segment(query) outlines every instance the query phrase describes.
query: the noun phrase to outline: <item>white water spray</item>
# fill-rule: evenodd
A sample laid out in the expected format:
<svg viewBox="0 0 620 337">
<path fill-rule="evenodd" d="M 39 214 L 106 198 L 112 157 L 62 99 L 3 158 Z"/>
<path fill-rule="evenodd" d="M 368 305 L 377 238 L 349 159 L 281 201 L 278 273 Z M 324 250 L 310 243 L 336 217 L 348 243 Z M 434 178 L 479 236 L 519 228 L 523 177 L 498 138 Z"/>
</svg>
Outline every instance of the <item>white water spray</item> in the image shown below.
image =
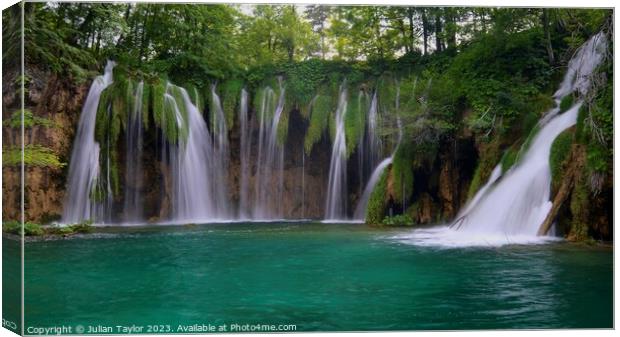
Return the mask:
<svg viewBox="0 0 620 337">
<path fill-rule="evenodd" d="M 61 223 L 78 223 L 86 220 L 101 221 L 105 210 L 100 209 L 105 206 L 91 199 L 91 193 L 95 185 L 100 172 L 99 161 L 100 146 L 95 140 L 95 131 L 96 117 L 100 96 L 104 89 L 112 83 L 112 70 L 115 65 L 114 61 L 108 61 L 103 75 L 95 78 L 91 86 L 81 113 L 70 162 L 67 193 Z"/>
<path fill-rule="evenodd" d="M 534 138 L 520 161 L 500 178 L 498 173 L 499 167 L 495 169 L 488 183 L 477 193 L 475 197 L 459 214 L 451 226 L 416 231 L 405 239 L 421 245 L 445 245 L 449 246 L 494 245 L 543 242 L 553 237 L 537 237 L 540 226 L 551 209 L 550 192 L 551 176 L 549 159 L 552 143 L 558 135 L 575 124 L 582 102 L 579 101 L 561 115 L 558 107 L 551 109 L 539 122 L 540 130 Z M 576 91 L 580 95 L 586 94 L 590 87 L 590 76 L 603 58 L 606 47 L 606 36 L 599 33 L 586 42 L 578 51 L 569 64 L 568 70 L 560 88 L 554 95 L 557 106 L 563 97 Z"/>
<path fill-rule="evenodd" d="M 340 88 L 339 98 L 335 118 L 335 123 L 336 131 L 332 149 L 327 190 L 327 196 L 325 210 L 325 220 L 341 220 L 347 218 L 346 202 L 347 204 L 347 190 L 346 143 L 344 121 L 347 108 L 347 90 L 344 82 Z"/>
</svg>

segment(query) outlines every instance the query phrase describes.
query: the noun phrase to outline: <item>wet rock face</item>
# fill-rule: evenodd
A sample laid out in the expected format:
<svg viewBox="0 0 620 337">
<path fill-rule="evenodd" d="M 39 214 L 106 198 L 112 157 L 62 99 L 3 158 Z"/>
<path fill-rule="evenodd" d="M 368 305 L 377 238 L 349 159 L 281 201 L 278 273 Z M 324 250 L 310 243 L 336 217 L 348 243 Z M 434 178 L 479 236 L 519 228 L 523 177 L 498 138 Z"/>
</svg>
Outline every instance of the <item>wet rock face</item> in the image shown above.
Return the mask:
<svg viewBox="0 0 620 337">
<path fill-rule="evenodd" d="M 25 109 L 30 110 L 34 116 L 48 119 L 52 125 L 48 126 L 35 125 L 24 130 L 23 145 L 43 146 L 53 151 L 64 164 L 69 162 L 72 142 L 82 106 L 90 83 L 77 85 L 67 80 L 60 79 L 29 65 L 26 69 L 25 93 Z M 67 167 L 57 168 L 52 167 L 26 166 L 24 172 L 24 201 L 26 221 L 46 222 L 58 220 L 62 214 Z M 16 220 L 20 218 L 21 206 L 21 165 L 9 166 L 3 165 L 3 220 Z M 8 119 L 16 111 L 20 111 L 21 101 L 18 91 L 20 86 L 16 72 L 9 72 L 3 76 L 3 119 Z M 13 128 L 9 126 L 3 126 L 3 146 L 17 148 L 22 146 L 21 128 Z"/>
</svg>

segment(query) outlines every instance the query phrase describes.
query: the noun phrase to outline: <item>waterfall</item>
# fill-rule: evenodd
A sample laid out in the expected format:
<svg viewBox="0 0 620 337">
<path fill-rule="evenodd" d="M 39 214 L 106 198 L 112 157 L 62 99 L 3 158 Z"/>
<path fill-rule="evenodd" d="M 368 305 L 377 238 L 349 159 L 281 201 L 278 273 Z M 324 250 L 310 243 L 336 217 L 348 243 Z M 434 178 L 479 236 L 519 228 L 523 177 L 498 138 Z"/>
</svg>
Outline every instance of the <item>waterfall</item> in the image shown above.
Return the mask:
<svg viewBox="0 0 620 337">
<path fill-rule="evenodd" d="M 101 221 L 103 213 L 108 213 L 101 208 L 108 208 L 112 205 L 104 205 L 91 199 L 91 193 L 95 187 L 99 173 L 99 158 L 100 146 L 95 140 L 94 131 L 95 133 L 96 116 L 100 97 L 103 90 L 112 83 L 112 72 L 115 62 L 108 61 L 103 75 L 95 78 L 91 86 L 81 113 L 80 118 L 71 156 L 68 179 L 67 195 L 64 204 L 62 223 L 77 223 L 86 220 Z"/>
<path fill-rule="evenodd" d="M 228 136 L 228 127 L 226 123 L 226 118 L 222 106 L 220 98 L 216 91 L 216 86 L 214 83 L 211 87 L 212 103 L 210 112 L 212 121 L 211 130 L 213 138 L 212 147 L 213 145 L 212 157 L 210 161 L 211 165 L 212 184 L 211 188 L 211 192 L 214 197 L 214 204 L 216 208 L 217 218 L 224 219 L 230 218 L 230 206 L 228 200 L 228 170 L 230 154 Z"/>
<path fill-rule="evenodd" d="M 327 190 L 327 196 L 325 210 L 325 219 L 330 220 L 341 220 L 347 218 L 347 212 L 346 208 L 347 200 L 347 193 L 346 142 L 344 122 L 347 106 L 347 90 L 344 82 L 340 88 L 339 98 L 335 118 L 335 126 L 336 130 L 332 149 Z"/>
<path fill-rule="evenodd" d="M 201 221 L 205 222 L 226 219 L 228 215 L 227 195 L 223 194 L 214 194 L 214 191 L 224 191 L 226 182 L 219 174 L 224 174 L 221 170 L 221 165 L 217 161 L 222 159 L 214 155 L 214 149 L 207 125 L 198 109 L 192 103 L 185 89 L 168 84 L 164 98 L 164 102 L 167 108 L 174 112 L 178 129 L 187 128 L 187 137 L 180 137 L 177 144 L 168 144 L 172 184 L 172 220 L 176 222 Z M 181 93 L 180 97 L 173 95 L 173 90 L 177 90 Z M 186 115 L 182 113 L 181 108 L 185 111 Z"/>
<path fill-rule="evenodd" d="M 507 236 L 535 236 L 540 225 L 544 220 L 552 205 L 550 201 L 550 191 L 551 175 L 549 165 L 549 157 L 552 143 L 561 132 L 575 124 L 577 116 L 581 103 L 577 103 L 565 113 L 558 115 L 547 123 L 535 137 L 521 161 L 494 185 L 485 189 L 472 206 L 465 209 L 466 213 L 460 214 L 455 224 L 457 230 L 471 234 L 485 234 Z"/>
<path fill-rule="evenodd" d="M 125 132 L 126 142 L 126 152 L 125 161 L 126 165 L 125 180 L 124 207 L 124 220 L 128 222 L 136 222 L 142 220 L 142 196 L 141 191 L 143 184 L 142 157 L 143 143 L 142 107 L 143 97 L 143 89 L 144 83 L 140 82 L 135 92 L 134 107 L 132 113 L 127 116 L 127 124 Z"/>
<path fill-rule="evenodd" d="M 364 190 L 356 207 L 354 214 L 354 220 L 364 221 L 366 216 L 366 211 L 368 204 L 369 199 L 371 194 L 379 180 L 385 168 L 392 163 L 393 158 L 390 156 L 382 161 L 375 169 L 372 174 Z"/>
<path fill-rule="evenodd" d="M 262 220 L 280 218 L 282 217 L 283 173 L 284 151 L 283 144 L 279 144 L 277 134 L 281 116 L 284 109 L 285 95 L 285 90 L 281 78 L 278 78 L 279 86 L 279 90 L 277 94 L 272 88 L 266 87 L 262 92 L 261 102 L 259 112 L 259 134 L 257 158 L 255 176 L 255 195 L 252 216 L 253 219 Z"/>
<path fill-rule="evenodd" d="M 402 124 L 400 117 L 397 118 L 398 132 L 398 137 L 396 145 L 390 157 L 385 159 L 379 163 L 372 173 L 356 207 L 354 214 L 354 219 L 358 221 L 364 221 L 366 216 L 366 211 L 371 194 L 379 180 L 382 174 L 386 167 L 392 163 L 396 151 L 402 140 L 403 135 Z"/>
<path fill-rule="evenodd" d="M 562 84 L 554 96 L 556 104 L 539 122 L 540 130 L 535 136 L 519 162 L 500 177 L 501 166 L 496 167 L 489 180 L 466 207 L 461 211 L 450 227 L 439 227 L 432 229 L 415 231 L 411 236 L 417 244 L 428 245 L 466 246 L 477 245 L 499 245 L 511 243 L 529 243 L 540 242 L 551 238 L 537 236 L 538 230 L 552 207 L 550 191 L 551 179 L 549 160 L 552 143 L 558 135 L 576 123 L 578 112 L 584 102 L 578 101 L 565 112 L 560 113 L 558 106 L 562 98 L 576 91 L 583 97 L 590 88 L 590 76 L 603 58 L 606 47 L 606 36 L 599 33 L 586 42 L 577 52 L 570 62 Z"/>
<path fill-rule="evenodd" d="M 378 128 L 379 120 L 378 111 L 377 90 L 375 90 L 371 102 L 368 115 L 367 142 L 367 146 L 368 158 L 367 162 L 371 168 L 375 166 L 381 157 L 382 143 L 381 139 L 378 133 Z"/>
<path fill-rule="evenodd" d="M 487 190 L 500 178 L 502 174 L 502 166 L 500 162 L 493 170 L 488 181 L 485 184 L 466 205 L 463 210 L 460 211 L 459 214 L 466 214 L 478 204 L 482 197 L 486 195 Z M 457 215 L 457 220 L 454 221 L 454 225 L 459 226 L 458 222 L 462 218 Z"/>
<path fill-rule="evenodd" d="M 251 126 L 249 122 L 248 109 L 248 92 L 242 88 L 240 100 L 239 115 L 240 139 L 240 173 L 239 208 L 238 217 L 241 219 L 248 219 L 249 217 L 248 210 L 250 209 L 249 198 L 249 188 L 250 166 Z"/>
<path fill-rule="evenodd" d="M 358 158 L 357 168 L 359 185 L 359 191 L 362 195 L 363 182 L 367 181 L 368 175 L 365 171 L 365 132 L 366 128 L 364 127 L 363 132 L 360 132 L 358 140 L 357 150 Z M 361 112 L 366 106 L 366 94 L 364 90 L 359 90 L 358 95 L 358 117 L 359 119 L 358 121 L 361 125 L 363 116 Z"/>
<path fill-rule="evenodd" d="M 376 167 L 381 160 L 382 154 L 382 141 L 378 132 L 379 118 L 377 89 L 372 94 L 369 105 L 359 103 L 360 109 L 367 106 L 367 110 L 366 121 L 364 131 L 360 134 L 359 143 L 357 150 L 358 154 L 358 170 L 360 185 L 360 189 L 364 186 L 363 183 L 367 181 L 372 174 L 372 169 Z M 361 90 L 358 95 L 358 103 L 362 102 L 366 103 L 369 95 Z"/>
</svg>

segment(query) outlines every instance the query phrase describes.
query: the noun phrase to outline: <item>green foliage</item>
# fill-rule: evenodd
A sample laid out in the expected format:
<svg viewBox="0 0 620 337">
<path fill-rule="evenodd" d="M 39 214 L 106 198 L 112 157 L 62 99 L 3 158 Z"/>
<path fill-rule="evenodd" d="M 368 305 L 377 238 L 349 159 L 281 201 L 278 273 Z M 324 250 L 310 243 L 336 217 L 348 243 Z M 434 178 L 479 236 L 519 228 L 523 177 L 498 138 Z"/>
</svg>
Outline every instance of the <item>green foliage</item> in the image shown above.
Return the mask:
<svg viewBox="0 0 620 337">
<path fill-rule="evenodd" d="M 549 161 L 552 179 L 553 186 L 558 187 L 560 182 L 562 178 L 562 168 L 564 163 L 569 156 L 571 150 L 571 146 L 573 142 L 573 136 L 574 134 L 572 130 L 566 130 L 557 137 L 552 144 Z"/>
<path fill-rule="evenodd" d="M 326 63 L 317 59 L 311 59 L 311 60 L 294 63 L 287 63 L 283 69 L 286 75 L 287 92 L 298 105 L 301 106 L 308 105 L 321 84 L 327 79 Z"/>
<path fill-rule="evenodd" d="M 387 206 L 386 198 L 387 196 L 387 178 L 390 170 L 386 169 L 381 176 L 375 187 L 371 193 L 366 211 L 366 223 L 371 224 L 381 224 L 385 214 L 385 210 Z"/>
<path fill-rule="evenodd" d="M 31 110 L 27 109 L 23 109 L 23 122 L 24 128 L 30 128 L 34 126 L 51 127 L 55 126 L 55 123 L 46 118 L 37 116 L 34 115 Z M 2 122 L 3 126 L 13 128 L 21 128 L 22 122 L 22 110 L 17 110 L 13 112 L 10 118 L 7 119 Z"/>
<path fill-rule="evenodd" d="M 349 99 L 345 116 L 345 130 L 347 150 L 347 157 L 350 156 L 353 151 L 358 144 L 364 132 L 366 124 L 366 116 L 368 109 L 367 97 L 363 91 L 359 90 L 357 95 L 349 95 Z"/>
<path fill-rule="evenodd" d="M 7 221 L 2 223 L 2 228 L 4 232 L 14 234 L 20 235 L 22 226 L 21 222 L 17 221 Z"/>
<path fill-rule="evenodd" d="M 241 79 L 230 79 L 222 83 L 221 87 L 222 99 L 222 108 L 224 112 L 226 120 L 226 124 L 230 130 L 233 127 L 238 106 L 241 94 L 244 84 Z"/>
<path fill-rule="evenodd" d="M 40 225 L 35 223 L 29 222 L 25 222 L 23 226 L 22 226 L 21 222 L 15 221 L 9 221 L 7 222 L 3 222 L 3 231 L 9 233 L 13 234 L 20 235 L 31 236 L 36 236 L 43 235 L 43 230 Z"/>
<path fill-rule="evenodd" d="M 560 103 L 560 113 L 562 113 L 568 110 L 573 104 L 574 98 L 572 97 L 574 96 L 570 94 L 564 97 L 563 97 Z"/>
<path fill-rule="evenodd" d="M 534 29 L 511 34 L 487 35 L 474 42 L 465 50 L 455 57 L 447 73 L 454 80 L 454 89 L 458 95 L 465 97 L 467 102 L 474 110 L 469 120 L 469 125 L 476 131 L 487 134 L 491 131 L 502 133 L 508 131 L 523 114 L 530 112 L 530 106 L 526 103 L 546 86 L 550 80 L 551 73 L 546 54 L 541 46 L 543 37 L 541 31 Z"/>
<path fill-rule="evenodd" d="M 378 80 L 376 86 L 377 94 L 378 98 L 379 110 L 383 113 L 393 113 L 396 109 L 396 102 L 399 90 L 397 81 L 393 77 L 388 74 L 383 74 Z"/>
<path fill-rule="evenodd" d="M 415 223 L 414 222 L 410 215 L 404 214 L 399 214 L 401 215 L 387 216 L 383 219 L 381 223 L 382 225 L 391 226 L 411 226 Z"/>
<path fill-rule="evenodd" d="M 400 204 L 404 202 L 406 203 L 413 192 L 414 178 L 413 168 L 415 152 L 415 149 L 413 144 L 407 141 L 400 144 L 394 155 L 392 166 L 393 188 L 393 196 L 396 202 Z"/>
<path fill-rule="evenodd" d="M 188 120 L 187 107 L 185 106 L 184 89 L 175 85 L 168 83 L 164 85 L 164 81 L 160 80 L 151 86 L 152 98 L 152 104 L 153 118 L 156 125 L 160 127 L 167 141 L 172 144 L 176 144 L 180 141 L 184 141 L 188 135 Z"/>
<path fill-rule="evenodd" d="M 92 221 L 88 220 L 87 220 L 80 223 L 69 226 L 70 229 L 75 233 L 90 233 L 95 229 L 92 225 Z"/>
<path fill-rule="evenodd" d="M 57 154 L 56 154 L 50 149 L 41 145 L 28 144 L 23 148 L 24 162 L 24 166 L 31 166 L 55 168 L 60 168 L 65 167 L 66 163 L 61 162 Z M 3 161 L 3 166 L 20 166 L 22 162 L 22 149 L 14 147 L 4 147 L 2 155 Z"/>
<path fill-rule="evenodd" d="M 331 118 L 331 114 L 334 108 L 333 98 L 319 93 L 313 100 L 311 107 L 310 123 L 306 132 L 304 143 L 304 148 L 306 153 L 310 153 L 314 145 L 320 140 L 326 129 Z"/>
</svg>

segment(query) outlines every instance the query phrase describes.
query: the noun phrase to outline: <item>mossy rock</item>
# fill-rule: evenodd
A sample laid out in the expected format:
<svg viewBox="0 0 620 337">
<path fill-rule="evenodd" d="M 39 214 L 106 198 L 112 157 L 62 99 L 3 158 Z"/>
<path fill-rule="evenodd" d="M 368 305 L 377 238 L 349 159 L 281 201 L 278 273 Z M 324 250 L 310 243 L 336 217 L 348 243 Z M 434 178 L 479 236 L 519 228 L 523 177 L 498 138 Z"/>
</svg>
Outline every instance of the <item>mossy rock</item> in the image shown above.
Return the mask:
<svg viewBox="0 0 620 337">
<path fill-rule="evenodd" d="M 566 112 L 569 109 L 573 106 L 574 100 L 573 96 L 569 94 L 568 96 L 563 97 L 560 103 L 560 113 Z"/>
<path fill-rule="evenodd" d="M 390 169 L 383 170 L 384 171 L 375 187 L 371 193 L 368 203 L 366 211 L 366 223 L 371 224 L 381 224 L 385 214 L 385 210 L 387 206 L 386 198 L 387 196 L 387 182 Z"/>
<path fill-rule="evenodd" d="M 562 169 L 565 162 L 568 158 L 571 150 L 571 146 L 573 142 L 574 136 L 574 132 L 571 128 L 570 130 L 566 130 L 556 137 L 556 138 L 552 144 L 549 161 L 553 187 L 555 188 L 559 187 L 559 185 L 562 179 L 563 175 Z"/>
</svg>

